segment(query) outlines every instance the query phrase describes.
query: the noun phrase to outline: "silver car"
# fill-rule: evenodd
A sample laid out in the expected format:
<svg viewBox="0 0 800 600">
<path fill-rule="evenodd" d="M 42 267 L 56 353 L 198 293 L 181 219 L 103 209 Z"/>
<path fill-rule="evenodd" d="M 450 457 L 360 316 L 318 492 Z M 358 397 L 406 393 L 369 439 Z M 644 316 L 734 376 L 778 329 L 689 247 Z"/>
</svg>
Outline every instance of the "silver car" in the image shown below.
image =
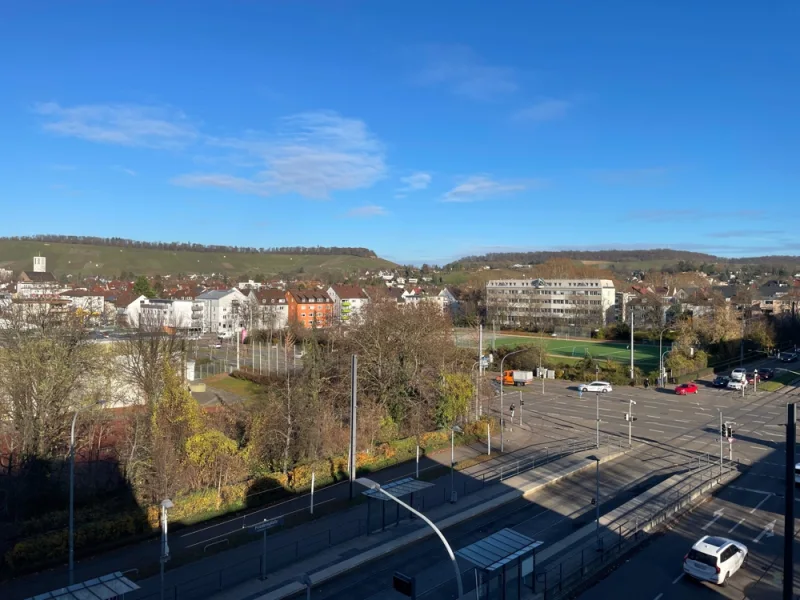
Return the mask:
<svg viewBox="0 0 800 600">
<path fill-rule="evenodd" d="M 579 385 L 579 391 L 584 392 L 598 392 L 605 393 L 613 391 L 612 385 L 608 382 L 602 381 L 594 381 L 587 384 L 583 384 Z"/>
</svg>

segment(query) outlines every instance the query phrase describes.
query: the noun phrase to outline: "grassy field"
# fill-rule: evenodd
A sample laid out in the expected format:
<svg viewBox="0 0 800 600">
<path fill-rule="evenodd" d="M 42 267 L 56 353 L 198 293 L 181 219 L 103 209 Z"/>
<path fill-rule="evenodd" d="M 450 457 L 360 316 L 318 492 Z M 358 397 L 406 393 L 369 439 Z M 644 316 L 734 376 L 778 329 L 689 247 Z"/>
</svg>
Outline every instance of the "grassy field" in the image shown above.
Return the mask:
<svg viewBox="0 0 800 600">
<path fill-rule="evenodd" d="M 0 240 L 0 266 L 18 271 L 32 268 L 32 258 L 38 254 L 47 257 L 47 268 L 58 277 L 63 274 L 104 275 L 114 275 L 124 271 L 147 275 L 188 273 L 225 273 L 238 276 L 243 274 L 272 276 L 282 273 L 295 273 L 301 269 L 310 276 L 329 272 L 334 274 L 364 269 L 374 270 L 393 267 L 394 263 L 378 258 L 365 258 L 348 255 L 306 255 L 224 253 L 177 251 L 150 249 L 132 249 L 107 246 L 21 241 Z"/>
<path fill-rule="evenodd" d="M 778 390 L 795 380 L 799 378 L 797 375 L 790 373 L 780 373 L 770 380 L 758 384 L 758 390 L 766 392 L 773 392 Z"/>
<path fill-rule="evenodd" d="M 630 357 L 629 344 L 622 342 L 561 339 L 551 338 L 530 338 L 523 336 L 507 336 L 499 335 L 496 339 L 496 347 L 513 347 L 527 345 L 546 345 L 547 353 L 555 359 L 576 360 L 589 356 L 598 360 L 605 360 L 609 359 L 628 364 Z M 653 344 L 639 344 L 634 346 L 634 358 L 636 365 L 646 370 L 657 369 L 658 361 L 658 346 Z M 477 337 L 473 334 L 464 334 L 459 332 L 457 340 L 460 345 L 477 347 Z M 487 344 L 491 345 L 491 336 L 484 338 Z"/>
</svg>

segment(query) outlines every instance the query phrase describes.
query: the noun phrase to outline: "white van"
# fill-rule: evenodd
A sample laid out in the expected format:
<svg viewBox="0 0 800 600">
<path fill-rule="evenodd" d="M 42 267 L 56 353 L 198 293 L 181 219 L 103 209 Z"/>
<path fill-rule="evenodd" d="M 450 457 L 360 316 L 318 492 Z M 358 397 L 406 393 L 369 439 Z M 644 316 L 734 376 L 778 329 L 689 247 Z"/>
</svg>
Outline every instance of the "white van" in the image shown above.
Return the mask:
<svg viewBox="0 0 800 600">
<path fill-rule="evenodd" d="M 734 368 L 731 374 L 731 379 L 737 381 L 746 381 L 746 376 L 747 372 L 745 368 Z"/>
</svg>

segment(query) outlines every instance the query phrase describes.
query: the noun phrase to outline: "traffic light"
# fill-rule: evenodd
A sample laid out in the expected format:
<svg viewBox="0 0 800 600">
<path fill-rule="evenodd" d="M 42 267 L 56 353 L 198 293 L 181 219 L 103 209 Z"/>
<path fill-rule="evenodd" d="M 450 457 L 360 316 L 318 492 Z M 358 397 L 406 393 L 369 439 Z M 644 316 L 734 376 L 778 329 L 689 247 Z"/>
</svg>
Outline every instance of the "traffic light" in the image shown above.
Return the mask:
<svg viewBox="0 0 800 600">
<path fill-rule="evenodd" d="M 524 406 L 524 399 L 520 399 L 520 405 L 521 407 Z"/>
</svg>

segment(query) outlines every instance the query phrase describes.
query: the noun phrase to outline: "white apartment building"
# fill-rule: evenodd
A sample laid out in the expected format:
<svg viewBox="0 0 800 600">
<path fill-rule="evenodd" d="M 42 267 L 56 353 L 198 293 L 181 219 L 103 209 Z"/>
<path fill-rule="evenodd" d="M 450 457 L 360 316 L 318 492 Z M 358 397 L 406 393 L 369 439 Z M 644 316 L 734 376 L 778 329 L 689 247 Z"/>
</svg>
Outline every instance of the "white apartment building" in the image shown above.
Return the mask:
<svg viewBox="0 0 800 600">
<path fill-rule="evenodd" d="M 248 298 L 253 305 L 253 314 L 257 317 L 258 321 L 255 325 L 259 328 L 273 330 L 287 328 L 289 318 L 288 303 L 285 292 L 275 289 L 263 289 L 261 290 L 251 290 L 248 296 Z"/>
<path fill-rule="evenodd" d="M 503 324 L 519 326 L 545 326 L 560 323 L 569 323 L 578 326 L 598 327 L 614 320 L 615 296 L 615 289 L 612 281 L 603 279 L 546 280 L 542 279 L 508 279 L 488 281 L 486 289 L 487 306 L 491 317 L 495 317 Z"/>
<path fill-rule="evenodd" d="M 60 297 L 69 300 L 70 304 L 70 308 L 76 311 L 81 311 L 93 317 L 99 318 L 103 316 L 105 311 L 105 299 L 103 295 L 93 293 L 87 290 L 68 290 L 60 294 Z"/>
<path fill-rule="evenodd" d="M 195 301 L 203 310 L 195 312 L 202 314 L 200 328 L 203 333 L 214 333 L 233 332 L 244 326 L 242 305 L 248 298 L 239 290 L 234 288 L 229 290 L 211 290 L 198 295 Z"/>
<path fill-rule="evenodd" d="M 347 285 L 331 285 L 327 291 L 328 295 L 334 300 L 334 318 L 336 322 L 346 324 L 358 318 L 362 312 L 364 307 L 370 302 L 369 297 L 363 289 L 357 286 Z"/>
<path fill-rule="evenodd" d="M 196 317 L 197 313 L 202 313 L 202 304 L 191 300 L 150 298 L 141 300 L 139 321 L 142 326 L 153 327 L 167 327 L 177 330 L 200 333 L 202 325 L 202 320 Z"/>
</svg>

